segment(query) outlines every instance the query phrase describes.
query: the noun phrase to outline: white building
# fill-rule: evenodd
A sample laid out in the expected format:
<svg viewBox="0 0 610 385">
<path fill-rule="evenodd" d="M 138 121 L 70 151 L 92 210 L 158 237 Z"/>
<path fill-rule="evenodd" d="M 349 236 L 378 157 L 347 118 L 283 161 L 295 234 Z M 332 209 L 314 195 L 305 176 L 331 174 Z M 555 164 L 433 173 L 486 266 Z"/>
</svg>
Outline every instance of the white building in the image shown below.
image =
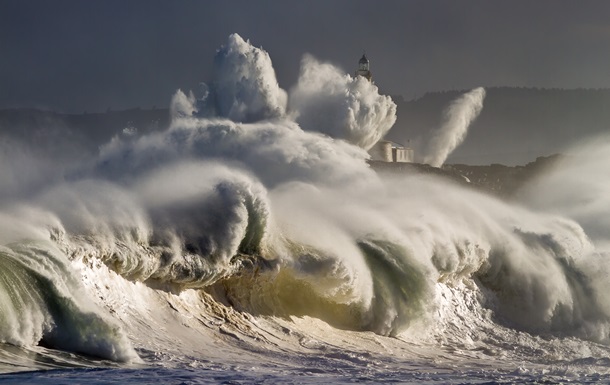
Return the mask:
<svg viewBox="0 0 610 385">
<path fill-rule="evenodd" d="M 371 156 L 371 160 L 387 162 L 391 162 L 412 163 L 414 160 L 414 152 L 412 148 L 406 147 L 394 142 L 383 140 L 381 140 L 370 149 L 369 153 Z"/>
</svg>

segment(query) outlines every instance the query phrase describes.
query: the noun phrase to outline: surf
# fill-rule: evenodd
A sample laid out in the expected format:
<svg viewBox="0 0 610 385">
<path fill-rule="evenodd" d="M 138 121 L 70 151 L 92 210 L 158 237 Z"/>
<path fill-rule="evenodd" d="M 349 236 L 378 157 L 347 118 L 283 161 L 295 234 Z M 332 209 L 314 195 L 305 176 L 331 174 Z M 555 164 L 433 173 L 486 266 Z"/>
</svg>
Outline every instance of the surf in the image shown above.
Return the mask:
<svg viewBox="0 0 610 385">
<path fill-rule="evenodd" d="M 246 366 L 251 373 L 293 370 L 303 375 L 316 367 L 327 377 L 337 370 L 371 374 L 372 378 L 391 378 L 393 371 L 406 366 L 425 373 L 466 364 L 474 372 L 492 366 L 508 372 L 525 361 L 524 373 L 556 373 L 575 366 L 576 375 L 607 374 L 610 309 L 606 296 L 605 231 L 583 214 L 567 211 L 576 196 L 554 192 L 566 177 L 559 168 L 537 182 L 548 189 L 524 190 L 514 202 L 502 200 L 468 186 L 430 175 L 383 175 L 369 167 L 367 150 L 389 130 L 395 120 L 396 106 L 365 78 L 347 76 L 331 65 L 306 57 L 298 84 L 288 93 L 278 86 L 269 54 L 234 34 L 215 56 L 217 76 L 200 96 L 178 90 L 172 100 L 170 126 L 157 132 L 118 136 L 102 146 L 98 155 L 50 181 L 43 177 L 35 193 L 3 196 L 0 223 L 0 341 L 7 346 L 1 371 L 33 369 L 46 367 L 29 354 L 59 350 L 84 356 L 69 362 L 87 367 L 218 368 L 236 373 Z M 484 91 L 477 88 L 473 106 L 461 99 L 456 130 L 445 129 L 446 136 L 464 136 L 468 124 L 482 109 Z M 443 139 L 430 148 L 439 148 L 441 164 L 457 142 Z M 568 177 L 589 164 L 579 160 L 572 163 Z M 311 80 L 312 67 L 325 75 L 323 84 Z M 10 358 L 15 346 L 21 359 Z"/>
</svg>

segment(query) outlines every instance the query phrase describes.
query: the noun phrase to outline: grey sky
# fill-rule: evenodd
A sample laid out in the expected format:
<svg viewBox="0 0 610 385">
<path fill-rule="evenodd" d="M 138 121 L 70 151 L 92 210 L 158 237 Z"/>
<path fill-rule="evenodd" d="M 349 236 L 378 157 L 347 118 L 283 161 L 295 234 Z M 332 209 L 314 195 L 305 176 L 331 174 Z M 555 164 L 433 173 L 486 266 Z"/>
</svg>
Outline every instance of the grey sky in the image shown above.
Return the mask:
<svg viewBox="0 0 610 385">
<path fill-rule="evenodd" d="M 296 80 L 302 55 L 309 52 L 321 60 L 332 62 L 352 73 L 363 50 L 368 54 L 376 82 L 386 94 L 402 94 L 408 100 L 427 91 L 472 88 L 478 86 L 509 86 L 587 88 L 610 87 L 610 1 L 521 0 L 513 1 L 477 0 L 409 0 L 237 1 L 65 1 L 1 0 L 0 9 L 0 107 L 40 107 L 76 112 L 135 107 L 165 106 L 176 89 L 196 89 L 199 82 L 209 80 L 215 50 L 235 31 L 270 53 L 281 86 L 288 90 Z"/>
</svg>

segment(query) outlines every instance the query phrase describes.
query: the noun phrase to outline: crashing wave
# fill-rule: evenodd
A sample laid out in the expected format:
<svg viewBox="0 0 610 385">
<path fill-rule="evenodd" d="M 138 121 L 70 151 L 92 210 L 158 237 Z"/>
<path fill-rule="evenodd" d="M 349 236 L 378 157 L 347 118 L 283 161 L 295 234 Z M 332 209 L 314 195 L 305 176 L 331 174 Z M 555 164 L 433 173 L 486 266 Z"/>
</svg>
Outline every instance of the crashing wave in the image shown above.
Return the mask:
<svg viewBox="0 0 610 385">
<path fill-rule="evenodd" d="M 440 340 L 455 340 L 451 330 L 465 331 L 470 321 L 485 328 L 500 325 L 505 329 L 553 337 L 573 336 L 606 343 L 609 339 L 610 307 L 603 293 L 606 252 L 588 238 L 576 215 L 571 219 L 522 207 L 432 177 L 380 177 L 368 167 L 366 150 L 385 134 L 395 120 L 395 105 L 367 80 L 343 75 L 336 68 L 306 57 L 299 82 L 288 99 L 276 80 L 268 53 L 231 34 L 228 44 L 217 53 L 215 78 L 204 101 L 178 91 L 172 103 L 173 120 L 166 131 L 126 138 L 117 137 L 103 147 L 93 167 L 83 165 L 80 171 L 20 201 L 21 212 L 2 221 L 0 264 L 1 341 L 18 345 L 41 344 L 116 360 L 138 359 L 125 334 L 105 311 L 88 303 L 72 265 L 83 264 L 84 274 L 95 270 L 121 281 L 122 289 L 86 282 L 90 291 L 100 293 L 100 305 L 112 308 L 106 298 L 128 288 L 146 293 L 174 311 L 212 329 L 221 323 L 220 332 L 238 339 L 244 332 L 247 317 L 315 317 L 337 328 L 403 337 L 413 330 Z M 125 326 L 142 321 L 152 331 L 158 320 L 154 309 L 135 309 L 116 315 Z M 145 337 L 134 334 L 141 346 L 148 346 Z M 304 336 L 298 343 L 309 346 Z"/>
</svg>

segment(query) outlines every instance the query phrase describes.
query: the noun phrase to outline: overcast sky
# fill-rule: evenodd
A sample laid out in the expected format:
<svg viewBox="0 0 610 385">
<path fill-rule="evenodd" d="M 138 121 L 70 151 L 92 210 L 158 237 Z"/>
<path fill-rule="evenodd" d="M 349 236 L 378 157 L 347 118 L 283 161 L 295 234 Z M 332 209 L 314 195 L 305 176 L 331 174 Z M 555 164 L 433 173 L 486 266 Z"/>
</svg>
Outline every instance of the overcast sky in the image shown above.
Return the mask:
<svg viewBox="0 0 610 385">
<path fill-rule="evenodd" d="M 522 0 L 420 0 L 378 0 L 160 1 L 156 0 L 66 1 L 1 0 L 0 8 L 0 107 L 43 107 L 69 112 L 96 111 L 134 107 L 165 107 L 176 89 L 197 89 L 198 82 L 210 80 L 214 53 L 234 31 L 270 53 L 281 86 L 289 90 L 296 80 L 302 55 L 309 52 L 320 60 L 332 62 L 352 74 L 363 51 L 367 52 L 376 83 L 386 94 L 400 94 L 409 100 L 428 91 L 472 88 L 477 86 L 578 87 L 610 87 L 610 1 Z"/>
</svg>

